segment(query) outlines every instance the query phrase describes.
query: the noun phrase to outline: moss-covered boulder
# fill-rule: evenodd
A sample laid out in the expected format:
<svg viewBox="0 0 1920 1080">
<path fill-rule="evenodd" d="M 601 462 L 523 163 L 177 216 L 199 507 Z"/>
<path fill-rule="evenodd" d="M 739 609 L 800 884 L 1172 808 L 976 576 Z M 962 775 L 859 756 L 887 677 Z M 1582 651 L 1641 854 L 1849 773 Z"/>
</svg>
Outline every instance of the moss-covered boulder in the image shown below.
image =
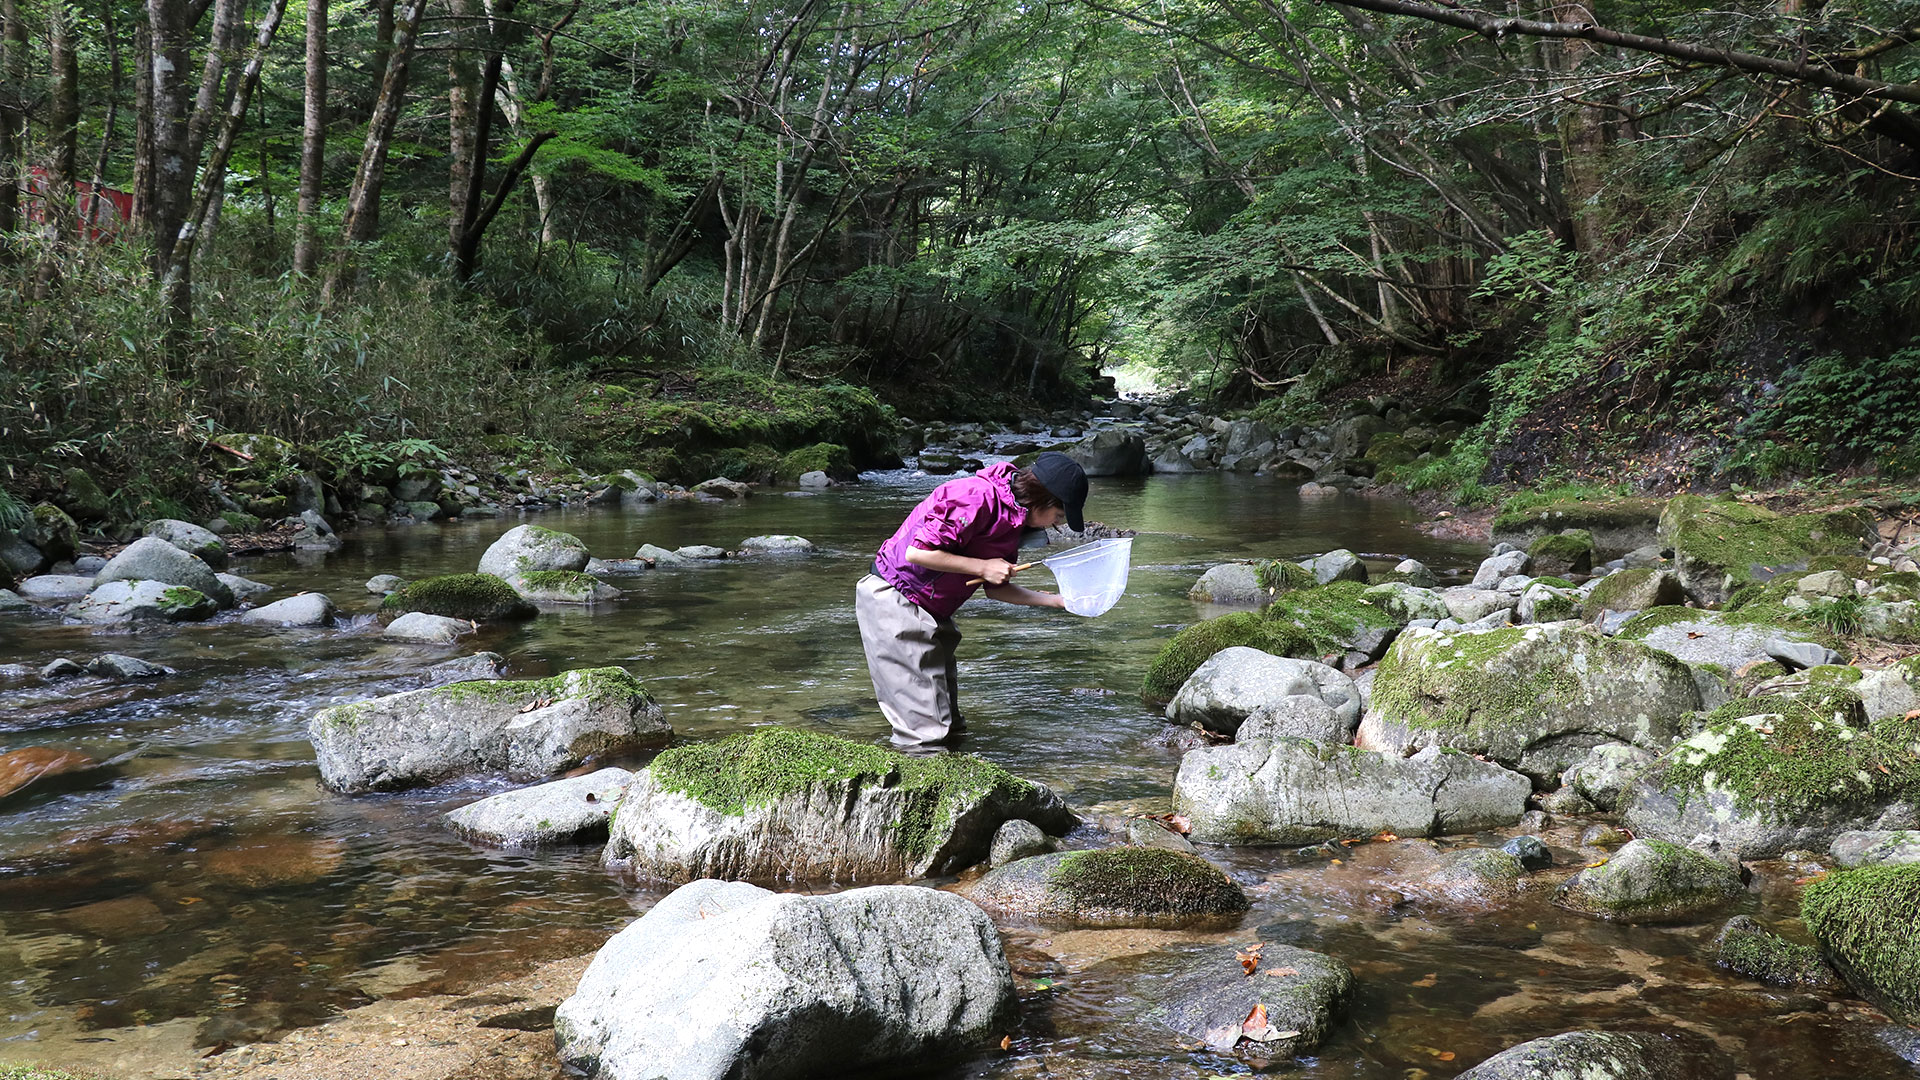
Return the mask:
<svg viewBox="0 0 1920 1080">
<path fill-rule="evenodd" d="M 856 478 L 857 474 L 851 451 L 845 446 L 833 443 L 817 443 L 788 452 L 782 457 L 775 471 L 775 478 L 784 483 L 796 483 L 802 475 L 811 472 L 823 472 L 832 479 L 844 481 Z"/>
<path fill-rule="evenodd" d="M 1849 985 L 1903 1023 L 1920 1027 L 1920 865 L 1886 865 L 1836 871 L 1809 883 L 1802 897 L 1802 918 L 1829 961 Z"/>
<path fill-rule="evenodd" d="M 1599 553 L 1615 555 L 1644 547 L 1654 542 L 1663 505 L 1659 500 L 1640 498 L 1594 500 L 1567 499 L 1513 509 L 1503 509 L 1491 522 L 1491 541 L 1496 544 L 1505 542 L 1523 550 L 1541 537 L 1575 529 L 1587 531 Z"/>
<path fill-rule="evenodd" d="M 1168 1028 L 1183 1041 L 1204 1043 L 1210 1052 L 1224 1054 L 1238 1051 L 1263 1058 L 1282 1058 L 1311 1052 L 1325 1041 L 1352 1002 L 1355 977 L 1345 963 L 1334 957 L 1269 939 L 1250 949 L 1240 943 L 1213 945 L 1193 951 L 1168 950 L 1144 961 L 1132 961 L 1147 986 L 1133 996 L 1151 1003 L 1139 1020 Z M 1249 976 L 1238 956 L 1251 954 L 1258 960 L 1255 972 Z M 1262 1007 L 1265 1027 L 1247 1026 L 1257 1006 Z"/>
<path fill-rule="evenodd" d="M 1369 587 L 1360 593 L 1358 598 L 1361 603 L 1376 607 L 1401 625 L 1423 619 L 1436 621 L 1451 618 L 1451 611 L 1438 593 L 1431 589 L 1403 582 L 1384 582 Z"/>
<path fill-rule="evenodd" d="M 1227 606 L 1262 607 L 1271 599 L 1257 579 L 1254 564 L 1246 561 L 1216 565 L 1206 570 L 1188 591 L 1188 598 L 1198 602 Z"/>
<path fill-rule="evenodd" d="M 516 575 L 550 571 L 583 571 L 591 555 L 584 543 L 572 535 L 529 524 L 515 527 L 502 535 L 489 546 L 479 562 L 478 572 L 510 580 Z"/>
<path fill-rule="evenodd" d="M 1661 840 L 1641 838 L 1630 842 L 1605 861 L 1588 866 L 1563 883 L 1556 896 L 1556 903 L 1573 911 L 1613 921 L 1655 923 L 1692 921 L 1727 905 L 1745 892 L 1740 871 L 1736 866 L 1682 846 Z"/>
<path fill-rule="evenodd" d="M 86 470 L 78 467 L 69 467 L 61 474 L 66 488 L 59 498 L 62 506 L 77 520 L 93 524 L 105 522 L 111 514 L 110 502 L 106 494 Z"/>
<path fill-rule="evenodd" d="M 1388 831 L 1405 836 L 1448 835 L 1514 824 L 1520 819 L 1532 786 L 1526 777 L 1464 754 L 1429 748 L 1410 757 L 1381 754 L 1348 746 L 1282 737 L 1191 750 L 1183 757 L 1174 788 L 1175 811 L 1187 817 L 1194 842 L 1245 845 L 1305 845 L 1338 838 Z"/>
<path fill-rule="evenodd" d="M 73 517 L 53 503 L 41 502 L 32 507 L 29 514 L 34 534 L 33 542 L 49 560 L 57 563 L 74 559 L 79 552 L 79 527 Z"/>
<path fill-rule="evenodd" d="M 1533 563 L 1533 572 L 1537 575 L 1563 576 L 1569 574 L 1584 574 L 1590 571 L 1594 561 L 1595 545 L 1591 532 L 1583 529 L 1574 529 L 1559 533 L 1540 536 L 1525 548 Z"/>
<path fill-rule="evenodd" d="M 1391 606 L 1365 599 L 1369 588 L 1359 581 L 1340 581 L 1333 584 L 1279 591 L 1278 597 L 1261 613 L 1235 613 L 1188 626 L 1165 645 L 1150 667 L 1141 691 L 1149 701 L 1168 701 L 1205 660 L 1226 647 L 1245 646 L 1280 656 L 1338 662 L 1350 649 L 1382 647 L 1404 622 Z M 1282 580 L 1282 576 L 1268 576 L 1270 583 Z"/>
<path fill-rule="evenodd" d="M 1356 741 L 1362 747 L 1400 755 L 1428 746 L 1449 747 L 1485 756 L 1546 783 L 1601 743 L 1626 743 L 1661 751 L 1680 733 L 1700 704 L 1699 692 L 1688 669 L 1670 656 L 1639 644 L 1567 626 L 1524 626 L 1478 633 L 1450 633 L 1416 628 L 1402 633 L 1380 663 Z"/>
<path fill-rule="evenodd" d="M 507 581 L 517 594 L 528 601 L 575 604 L 590 604 L 616 599 L 621 595 L 620 590 L 583 571 L 563 570 L 542 570 L 515 574 Z"/>
<path fill-rule="evenodd" d="M 1570 1032 L 1532 1040 L 1508 1048 L 1459 1075 L 1457 1080 L 1734 1080 L 1737 1071 L 1707 1036 L 1676 1029 L 1660 1032 L 1587 1030 Z"/>
<path fill-rule="evenodd" d="M 477 622 L 516 621 L 535 617 L 538 611 L 506 581 L 492 574 L 456 574 L 429 578 L 407 583 L 388 595 L 381 605 L 382 614 L 397 615 L 415 611 Z"/>
<path fill-rule="evenodd" d="M 503 773 L 520 780 L 545 779 L 575 768 L 591 757 L 633 752 L 666 742 L 673 734 L 658 705 L 631 674 L 618 667 L 576 670 L 546 679 L 461 682 L 322 709 L 307 724 L 323 783 L 333 790 L 351 793 L 409 788 L 473 773 Z"/>
<path fill-rule="evenodd" d="M 1858 696 L 1840 688 L 1818 688 L 1794 697 L 1747 698 L 1730 702 L 1711 713 L 1698 732 L 1673 747 L 1628 790 L 1619 806 L 1627 825 L 1641 835 L 1686 842 L 1707 838 L 1738 858 L 1764 858 L 1795 849 L 1825 850 L 1841 832 L 1920 827 L 1920 719 L 1892 718 L 1866 724 Z"/>
<path fill-rule="evenodd" d="M 1850 868 L 1866 865 L 1920 863 L 1920 830 L 1863 830 L 1842 833 L 1834 839 L 1829 852 L 1840 866 Z"/>
<path fill-rule="evenodd" d="M 66 610 L 65 616 L 82 622 L 103 625 L 148 622 L 193 622 L 210 618 L 218 612 L 219 606 L 213 599 L 189 587 L 144 580 L 133 581 L 121 580 L 98 585 Z"/>
<path fill-rule="evenodd" d="M 956 872 L 987 858 L 995 831 L 1008 820 L 1023 818 L 1057 836 L 1076 822 L 1052 791 L 969 754 L 907 757 L 869 744 L 787 728 L 768 727 L 716 741 L 677 747 L 662 754 L 635 779 L 615 823 L 604 858 L 644 877 L 676 882 L 708 876 L 732 880 L 885 881 Z"/>
<path fill-rule="evenodd" d="M 1818 557 L 1858 557 L 1876 535 L 1871 513 L 1857 509 L 1784 516 L 1747 503 L 1685 495 L 1671 499 L 1660 518 L 1659 540 L 1673 549 L 1674 567 L 1689 597 L 1704 606 L 1723 606 L 1741 587 L 1763 582 L 1782 572 L 1806 569 Z"/>
<path fill-rule="evenodd" d="M 1258 613 L 1242 612 L 1196 623 L 1183 629 L 1164 645 L 1150 666 L 1143 682 L 1142 696 L 1153 702 L 1169 702 L 1196 669 L 1215 653 L 1232 646 L 1245 646 L 1278 655 L 1287 655 L 1304 644 L 1303 636 L 1289 628 L 1270 623 Z"/>
<path fill-rule="evenodd" d="M 1124 847 L 1093 851 L 1069 851 L 1033 856 L 992 870 L 971 888 L 970 897 L 991 911 L 1053 925 L 1082 926 L 1164 926 L 1238 915 L 1251 906 L 1245 892 L 1215 865 L 1195 855 L 1154 847 Z"/>
<path fill-rule="evenodd" d="M 1683 604 L 1685 597 L 1678 575 L 1664 568 L 1640 567 L 1616 572 L 1600 579 L 1587 593 L 1584 607 L 1592 618 L 1605 611 L 1640 611 L 1657 607 Z"/>
<path fill-rule="evenodd" d="M 1547 623 L 1579 618 L 1582 608 L 1579 593 L 1574 589 L 1549 583 L 1560 579 L 1542 579 L 1529 584 L 1522 594 L 1514 612 L 1514 619 L 1520 623 Z"/>
<path fill-rule="evenodd" d="M 1718 966 L 1772 985 L 1807 988 L 1831 992 L 1843 990 L 1845 986 L 1814 947 L 1790 941 L 1766 929 L 1750 917 L 1742 915 L 1730 919 L 1722 928 L 1711 945 L 1712 956 Z"/>
</svg>

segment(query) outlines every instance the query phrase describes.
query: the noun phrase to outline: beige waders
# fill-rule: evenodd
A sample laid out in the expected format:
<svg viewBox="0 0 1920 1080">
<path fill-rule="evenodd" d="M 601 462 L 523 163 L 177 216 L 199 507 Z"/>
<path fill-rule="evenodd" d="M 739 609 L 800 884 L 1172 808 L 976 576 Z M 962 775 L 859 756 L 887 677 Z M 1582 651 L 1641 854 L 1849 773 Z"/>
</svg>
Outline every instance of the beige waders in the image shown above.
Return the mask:
<svg viewBox="0 0 1920 1080">
<path fill-rule="evenodd" d="M 937 617 L 901 595 L 893 586 L 870 572 L 859 581 L 856 590 L 856 617 L 878 703 L 893 729 L 893 742 L 902 747 L 943 741 L 959 723 L 955 654 L 961 635 L 951 619 Z"/>
</svg>

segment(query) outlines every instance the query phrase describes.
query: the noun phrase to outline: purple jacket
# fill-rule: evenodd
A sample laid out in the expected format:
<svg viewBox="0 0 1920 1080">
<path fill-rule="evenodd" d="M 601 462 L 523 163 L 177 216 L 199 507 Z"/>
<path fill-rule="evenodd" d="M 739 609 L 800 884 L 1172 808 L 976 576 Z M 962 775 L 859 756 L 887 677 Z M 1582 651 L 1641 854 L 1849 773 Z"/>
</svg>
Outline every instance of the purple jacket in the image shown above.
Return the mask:
<svg viewBox="0 0 1920 1080">
<path fill-rule="evenodd" d="M 908 547 L 947 552 L 980 559 L 1013 559 L 1023 533 L 1027 510 L 1017 502 L 1009 484 L 1017 469 L 1005 461 L 990 466 L 971 476 L 942 483 L 920 502 L 877 554 L 874 571 L 913 603 L 939 618 L 949 618 L 979 587 L 965 584 L 970 575 L 943 573 L 909 563 L 905 558 Z"/>
</svg>

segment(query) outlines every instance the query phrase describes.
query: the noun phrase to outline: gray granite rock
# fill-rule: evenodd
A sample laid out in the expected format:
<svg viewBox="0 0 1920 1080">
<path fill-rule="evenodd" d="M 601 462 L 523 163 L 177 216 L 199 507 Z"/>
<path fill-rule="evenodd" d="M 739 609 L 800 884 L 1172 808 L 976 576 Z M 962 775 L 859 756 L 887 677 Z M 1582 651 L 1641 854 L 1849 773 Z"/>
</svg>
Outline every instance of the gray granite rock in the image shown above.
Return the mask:
<svg viewBox="0 0 1920 1080">
<path fill-rule="evenodd" d="M 1601 865 L 1585 867 L 1561 886 L 1555 902 L 1577 912 L 1614 921 L 1652 923 L 1694 921 L 1726 906 L 1746 891 L 1738 866 L 1666 841 L 1641 838 L 1626 844 Z"/>
<path fill-rule="evenodd" d="M 548 571 L 583 571 L 590 556 L 585 544 L 572 535 L 533 525 L 520 525 L 503 534 L 489 546 L 479 562 L 478 572 L 495 575 L 510 581 L 518 574 Z"/>
<path fill-rule="evenodd" d="M 495 846 L 515 848 L 531 848 L 602 841 L 607 837 L 609 820 L 621 801 L 633 774 L 621 768 L 603 768 L 587 774 L 558 780 L 528 788 L 505 792 L 463 806 L 443 815 L 450 826 L 466 838 Z"/>
<path fill-rule="evenodd" d="M 1335 711 L 1340 726 L 1350 733 L 1360 714 L 1358 691 L 1349 677 L 1328 666 L 1311 661 L 1279 657 L 1249 647 L 1235 646 L 1219 651 L 1200 665 L 1182 686 L 1165 710 L 1168 718 L 1177 724 L 1198 724 L 1222 734 L 1234 734 L 1249 715 L 1263 706 L 1277 706 L 1287 697 L 1302 695 L 1317 699 Z"/>
<path fill-rule="evenodd" d="M 116 580 L 101 585 L 65 610 L 66 617 L 93 624 L 117 624 L 147 622 L 182 622 L 203 620 L 217 614 L 218 606 L 214 600 L 192 588 L 146 580 Z"/>
<path fill-rule="evenodd" d="M 304 593 L 246 611 L 239 620 L 244 624 L 274 626 L 287 628 L 331 627 L 338 611 L 328 596 L 319 593 Z"/>
<path fill-rule="evenodd" d="M 476 632 L 477 628 L 472 622 L 419 612 L 410 612 L 396 618 L 382 630 L 382 636 L 388 639 L 422 644 L 449 645 L 456 643 L 460 637 Z"/>
<path fill-rule="evenodd" d="M 191 588 L 211 599 L 220 607 L 232 607 L 233 594 L 206 562 L 157 537 L 141 537 L 109 561 L 95 577 L 96 585 L 102 585 L 118 581 L 146 581 Z"/>
</svg>

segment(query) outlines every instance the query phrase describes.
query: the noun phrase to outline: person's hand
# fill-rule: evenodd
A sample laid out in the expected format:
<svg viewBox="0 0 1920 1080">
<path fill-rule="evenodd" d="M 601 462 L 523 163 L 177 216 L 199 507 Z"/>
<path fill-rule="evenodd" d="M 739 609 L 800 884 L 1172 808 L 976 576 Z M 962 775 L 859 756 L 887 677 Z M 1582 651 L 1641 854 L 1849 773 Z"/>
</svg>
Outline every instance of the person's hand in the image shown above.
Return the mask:
<svg viewBox="0 0 1920 1080">
<path fill-rule="evenodd" d="M 994 559 L 982 560 L 978 575 L 989 586 L 1003 585 L 1010 581 L 1015 572 L 1015 564 L 1003 559 Z"/>
</svg>

